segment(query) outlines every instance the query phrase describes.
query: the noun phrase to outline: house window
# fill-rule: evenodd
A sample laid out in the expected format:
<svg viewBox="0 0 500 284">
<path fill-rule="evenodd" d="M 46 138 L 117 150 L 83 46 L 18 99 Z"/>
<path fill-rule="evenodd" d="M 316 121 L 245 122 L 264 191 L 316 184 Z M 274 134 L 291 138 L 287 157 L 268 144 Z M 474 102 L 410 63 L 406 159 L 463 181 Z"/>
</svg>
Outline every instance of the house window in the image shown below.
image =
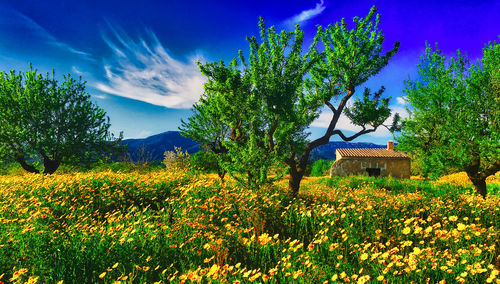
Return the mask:
<svg viewBox="0 0 500 284">
<path fill-rule="evenodd" d="M 366 168 L 366 172 L 367 172 L 369 176 L 376 176 L 374 177 L 380 176 L 380 168 Z"/>
</svg>

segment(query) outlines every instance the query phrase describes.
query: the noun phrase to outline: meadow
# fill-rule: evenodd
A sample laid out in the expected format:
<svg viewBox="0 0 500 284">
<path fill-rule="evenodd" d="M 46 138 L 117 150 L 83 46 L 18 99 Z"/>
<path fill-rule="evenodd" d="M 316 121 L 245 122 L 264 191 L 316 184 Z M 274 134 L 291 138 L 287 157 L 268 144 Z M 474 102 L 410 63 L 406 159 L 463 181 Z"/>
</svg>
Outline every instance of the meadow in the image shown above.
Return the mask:
<svg viewBox="0 0 500 284">
<path fill-rule="evenodd" d="M 499 283 L 500 257 L 499 239 L 500 227 L 500 195 L 498 176 L 489 180 L 489 197 L 485 201 L 475 193 L 463 174 L 448 176 L 437 182 L 363 177 L 337 178 L 311 177 L 304 180 L 299 198 L 290 200 L 285 192 L 286 180 L 259 190 L 246 189 L 230 182 L 222 183 L 212 174 L 180 171 L 168 172 L 162 169 L 153 171 L 65 173 L 52 175 L 14 174 L 0 176 L 0 283 L 188 283 L 192 282 L 211 283 L 433 283 Z"/>
</svg>

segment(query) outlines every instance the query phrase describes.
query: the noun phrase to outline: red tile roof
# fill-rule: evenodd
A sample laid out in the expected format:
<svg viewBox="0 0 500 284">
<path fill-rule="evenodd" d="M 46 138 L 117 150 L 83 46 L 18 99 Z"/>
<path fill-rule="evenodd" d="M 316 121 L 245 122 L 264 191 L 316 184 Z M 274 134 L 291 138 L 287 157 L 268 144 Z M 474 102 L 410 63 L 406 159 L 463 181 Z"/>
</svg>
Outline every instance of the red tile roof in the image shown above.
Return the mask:
<svg viewBox="0 0 500 284">
<path fill-rule="evenodd" d="M 338 153 L 341 157 L 345 157 L 368 158 L 387 158 L 406 159 L 410 157 L 406 154 L 401 152 L 396 151 L 392 151 L 385 149 L 367 149 L 361 148 L 363 149 L 337 149 Z"/>
</svg>

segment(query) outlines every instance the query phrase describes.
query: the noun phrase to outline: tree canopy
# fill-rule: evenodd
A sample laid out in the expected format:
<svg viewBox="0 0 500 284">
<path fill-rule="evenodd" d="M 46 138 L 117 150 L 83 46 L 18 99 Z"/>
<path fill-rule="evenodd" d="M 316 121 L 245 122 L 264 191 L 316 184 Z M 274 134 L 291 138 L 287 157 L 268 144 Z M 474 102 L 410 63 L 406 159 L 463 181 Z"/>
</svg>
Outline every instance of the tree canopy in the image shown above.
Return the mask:
<svg viewBox="0 0 500 284">
<path fill-rule="evenodd" d="M 399 147 L 414 154 L 416 158 L 422 160 L 423 170 L 425 174 L 435 173 L 442 174 L 449 168 L 453 168 L 466 171 L 469 177 L 481 195 L 486 198 L 486 178 L 500 170 L 500 111 L 498 81 L 500 69 L 500 46 L 495 42 L 487 45 L 483 50 L 483 57 L 479 63 L 471 64 L 465 55 L 458 49 L 456 57 L 447 58 L 437 47 L 433 50 L 428 44 L 418 67 L 418 77 L 407 81 L 404 91 L 410 106 L 409 110 L 410 116 L 405 122 L 399 142 Z"/>
<path fill-rule="evenodd" d="M 217 125 L 227 127 L 228 132 L 220 142 L 230 158 L 224 165 L 230 173 L 246 173 L 248 181 L 258 184 L 266 181 L 269 168 L 276 163 L 284 163 L 288 166 L 290 174 L 289 186 L 291 195 L 297 195 L 310 153 L 316 147 L 328 143 L 331 136 L 338 135 L 345 141 L 350 141 L 361 135 L 375 131 L 390 115 L 387 99 L 381 99 L 382 89 L 374 94 L 365 89 L 363 100 L 357 100 L 351 108 L 347 108 L 347 103 L 355 93 L 357 87 L 379 72 L 397 51 L 399 46 L 398 41 L 387 53 L 382 53 L 383 33 L 378 29 L 379 17 L 374 6 L 365 18 L 354 17 L 354 28 L 348 29 L 344 19 L 332 26 L 319 27 L 312 43 L 307 49 L 303 50 L 304 33 L 297 24 L 293 32 L 282 31 L 277 32 L 274 27 L 265 27 L 263 19 L 259 21 L 260 38 L 248 37 L 250 51 L 247 60 L 242 53 L 227 66 L 224 62 L 199 64 L 201 72 L 207 77 L 204 94 L 189 121 L 183 123 L 182 132 L 202 143 L 207 143 L 206 137 L 214 137 L 214 132 L 205 126 L 212 124 L 214 118 Z M 323 136 L 313 141 L 309 141 L 307 129 L 319 115 L 324 106 L 334 112 L 330 124 Z M 343 112 L 356 124 L 363 129 L 352 136 L 347 136 L 335 126 Z M 216 110 L 214 115 L 205 116 L 199 110 L 205 107 Z"/>
<path fill-rule="evenodd" d="M 74 164 L 86 163 L 108 154 L 118 149 L 118 144 L 121 138 L 115 140 L 109 131 L 110 124 L 105 112 L 92 102 L 89 95 L 85 90 L 85 83 L 81 78 L 77 80 L 68 75 L 64 77 L 64 82 L 60 83 L 55 79 L 55 74 L 43 76 L 31 67 L 29 71 L 23 72 L 10 71 L 0 73 L 0 147 L 0 158 L 17 161 L 26 171 L 38 173 L 42 169 L 37 165 L 43 163 L 43 172 L 51 174 L 56 171 L 61 163 Z"/>
</svg>

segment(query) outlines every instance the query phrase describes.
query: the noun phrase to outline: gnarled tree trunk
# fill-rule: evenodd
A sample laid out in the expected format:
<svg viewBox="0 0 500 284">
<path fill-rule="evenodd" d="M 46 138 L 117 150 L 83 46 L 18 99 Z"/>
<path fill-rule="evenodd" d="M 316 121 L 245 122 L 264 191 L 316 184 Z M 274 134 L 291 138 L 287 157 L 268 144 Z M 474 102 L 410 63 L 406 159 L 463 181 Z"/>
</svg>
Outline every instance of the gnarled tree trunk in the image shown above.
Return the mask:
<svg viewBox="0 0 500 284">
<path fill-rule="evenodd" d="M 47 155 L 43 154 L 42 155 L 42 156 L 44 160 L 44 166 L 45 168 L 43 173 L 46 174 L 53 174 L 57 169 L 61 163 L 61 161 L 57 159 L 50 159 Z"/>
<path fill-rule="evenodd" d="M 297 162 L 295 159 L 295 154 L 292 155 L 286 163 L 290 166 L 289 189 L 289 194 L 292 198 L 297 197 L 300 189 L 300 184 L 305 172 L 309 155 L 308 150 Z"/>
<path fill-rule="evenodd" d="M 39 170 L 37 169 L 32 165 L 27 163 L 26 159 L 25 159 L 24 155 L 16 155 L 15 160 L 20 164 L 23 169 L 29 172 L 34 173 L 39 173 Z"/>
<path fill-rule="evenodd" d="M 469 177 L 469 178 L 475 187 L 477 192 L 485 199 L 486 199 L 487 193 L 486 181 L 486 177 L 484 177 L 480 174 L 470 175 L 472 174 L 467 173 Z"/>
<path fill-rule="evenodd" d="M 471 163 L 465 168 L 465 170 L 469 178 L 475 187 L 477 192 L 485 199 L 487 195 L 486 178 L 489 176 L 494 174 L 500 170 L 500 159 L 490 164 L 488 167 L 481 169 L 481 159 L 478 152 L 474 152 L 475 156 Z"/>
</svg>

